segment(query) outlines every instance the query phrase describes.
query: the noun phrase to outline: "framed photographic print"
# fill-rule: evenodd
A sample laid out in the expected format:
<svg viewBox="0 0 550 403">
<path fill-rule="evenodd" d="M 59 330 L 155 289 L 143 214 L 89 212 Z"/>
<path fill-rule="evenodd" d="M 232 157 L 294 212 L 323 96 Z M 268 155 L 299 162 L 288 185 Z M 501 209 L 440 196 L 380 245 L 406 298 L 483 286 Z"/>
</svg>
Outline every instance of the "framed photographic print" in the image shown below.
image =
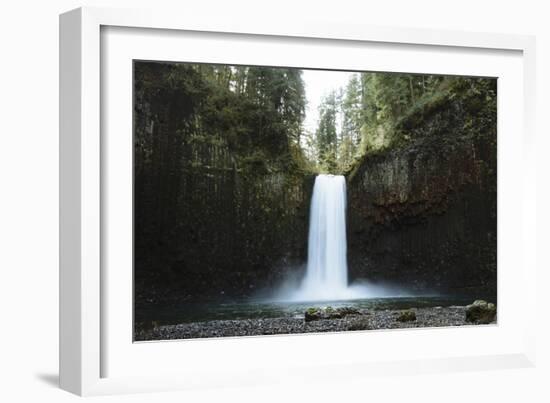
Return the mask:
<svg viewBox="0 0 550 403">
<path fill-rule="evenodd" d="M 459 325 L 496 323 L 497 275 L 497 78 L 490 78 L 375 72 L 358 72 L 274 67 L 135 60 L 133 65 L 134 127 L 134 341 Z"/>
<path fill-rule="evenodd" d="M 82 8 L 61 16 L 61 155 L 60 378 L 62 387 L 77 394 L 99 394 L 270 382 L 270 373 L 287 382 L 298 374 L 309 379 L 338 376 L 449 370 L 532 366 L 534 336 L 528 314 L 534 302 L 535 270 L 530 252 L 535 217 L 529 208 L 534 193 L 530 109 L 534 85 L 533 38 L 520 36 L 373 28 L 312 22 L 286 25 L 228 22 L 224 24 L 161 13 Z"/>
</svg>

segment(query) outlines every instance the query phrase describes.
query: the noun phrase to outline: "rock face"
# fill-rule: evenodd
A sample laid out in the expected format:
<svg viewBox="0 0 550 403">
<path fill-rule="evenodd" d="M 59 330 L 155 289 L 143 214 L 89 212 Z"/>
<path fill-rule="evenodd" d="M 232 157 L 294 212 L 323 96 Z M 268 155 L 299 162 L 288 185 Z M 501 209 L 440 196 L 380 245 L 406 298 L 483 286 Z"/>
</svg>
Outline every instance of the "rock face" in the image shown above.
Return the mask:
<svg viewBox="0 0 550 403">
<path fill-rule="evenodd" d="M 470 305 L 466 306 L 466 321 L 477 324 L 488 324 L 493 322 L 496 318 L 496 307 L 493 303 L 489 303 L 483 300 L 476 300 Z"/>
<path fill-rule="evenodd" d="M 141 79 L 148 87 L 136 87 L 134 100 L 135 158 L 134 214 L 136 301 L 159 301 L 166 297 L 183 298 L 250 295 L 261 288 L 279 283 L 291 271 L 304 264 L 307 258 L 308 214 L 314 175 L 297 168 L 289 149 L 266 151 L 264 143 L 245 146 L 239 143 L 231 144 L 227 135 L 217 134 L 212 129 L 206 134 L 188 128 L 193 118 L 192 98 L 182 86 L 166 87 L 166 80 L 160 78 L 170 66 L 152 67 L 141 63 Z"/>
<path fill-rule="evenodd" d="M 309 202 L 313 177 L 292 177 L 279 173 L 253 174 L 231 164 L 231 155 L 223 145 L 210 146 L 212 154 L 196 153 L 210 156 L 203 158 L 195 157 L 187 164 L 178 187 L 174 209 L 168 209 L 152 216 L 148 213 L 150 209 L 137 203 L 136 222 L 151 229 L 138 232 L 144 236 L 136 239 L 136 261 L 141 263 L 135 270 L 149 271 L 148 263 L 158 272 L 163 272 L 162 278 L 177 286 L 181 294 L 212 295 L 246 295 L 266 286 L 275 285 L 285 278 L 287 271 L 302 265 L 307 259 L 307 243 Z M 200 145 L 189 149 L 190 155 L 207 145 Z M 208 161 L 212 155 L 226 156 L 213 161 Z M 219 171 L 214 175 L 209 174 L 213 168 Z"/>
<path fill-rule="evenodd" d="M 348 175 L 348 255 L 351 278 L 366 278 L 376 282 L 387 282 L 400 284 L 413 291 L 431 291 L 494 296 L 496 292 L 497 199 L 496 190 L 496 106 L 477 101 L 484 96 L 459 96 L 451 100 L 425 109 L 424 113 L 404 121 L 398 129 L 408 134 L 409 140 L 399 148 L 367 155 L 354 171 Z"/>
</svg>

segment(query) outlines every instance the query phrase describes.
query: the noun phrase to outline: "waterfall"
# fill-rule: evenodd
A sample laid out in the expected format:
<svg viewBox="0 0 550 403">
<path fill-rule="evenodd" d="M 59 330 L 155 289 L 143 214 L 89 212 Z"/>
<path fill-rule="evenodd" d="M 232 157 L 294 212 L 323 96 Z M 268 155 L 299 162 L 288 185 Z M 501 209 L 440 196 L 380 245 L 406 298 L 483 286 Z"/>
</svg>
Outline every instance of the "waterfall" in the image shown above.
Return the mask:
<svg viewBox="0 0 550 403">
<path fill-rule="evenodd" d="M 308 242 L 308 256 L 306 273 L 299 285 L 285 284 L 278 291 L 274 299 L 280 301 L 332 301 L 408 295 L 399 289 L 394 287 L 370 284 L 365 280 L 358 281 L 354 284 L 348 284 L 346 224 L 346 182 L 344 176 L 338 175 L 318 175 L 315 181 L 311 203 Z"/>
<path fill-rule="evenodd" d="M 318 175 L 315 181 L 310 210 L 310 221 L 309 226 L 307 270 L 301 286 L 295 295 L 295 299 L 304 300 L 327 300 L 346 299 L 352 297 L 348 284 L 346 225 L 346 182 L 344 176 L 338 175 Z"/>
<path fill-rule="evenodd" d="M 347 288 L 347 250 L 345 213 L 346 205 L 346 185 L 344 176 L 320 175 L 316 177 L 310 209 L 310 218 L 308 244 L 308 255 L 307 270 L 302 287 L 304 292 L 313 296 L 328 296 L 340 293 Z"/>
</svg>

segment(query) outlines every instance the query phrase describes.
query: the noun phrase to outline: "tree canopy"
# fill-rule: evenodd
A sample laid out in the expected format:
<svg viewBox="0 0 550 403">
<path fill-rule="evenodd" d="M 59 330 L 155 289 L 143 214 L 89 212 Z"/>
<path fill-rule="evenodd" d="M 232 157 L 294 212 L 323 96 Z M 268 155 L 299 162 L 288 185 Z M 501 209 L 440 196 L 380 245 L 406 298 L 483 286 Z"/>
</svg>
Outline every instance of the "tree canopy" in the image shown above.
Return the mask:
<svg viewBox="0 0 550 403">
<path fill-rule="evenodd" d="M 460 93 L 469 92 L 479 97 L 479 101 L 485 105 L 494 103 L 496 96 L 496 80 L 474 78 L 398 73 L 388 73 L 365 72 L 353 74 L 345 87 L 331 92 L 323 98 L 319 110 L 319 120 L 317 130 L 313 133 L 306 134 L 311 138 L 303 144 L 316 150 L 314 163 L 319 171 L 335 173 L 348 172 L 356 162 L 367 154 L 392 147 L 398 147 L 411 140 L 412 133 L 403 125 L 408 117 L 422 109 L 428 114 L 432 107 L 443 100 L 451 98 Z"/>
<path fill-rule="evenodd" d="M 451 96 L 458 91 L 474 91 L 483 99 L 495 100 L 496 96 L 496 80 L 416 74 L 364 72 L 352 74 L 344 88 L 335 88 L 321 99 L 317 124 L 314 130 L 306 131 L 303 125 L 306 111 L 306 90 L 301 69 L 285 68 L 179 63 L 175 64 L 139 63 L 136 67 L 136 91 L 149 91 L 151 99 L 162 97 L 173 100 L 172 116 L 167 116 L 166 124 L 177 127 L 177 134 L 171 139 L 155 139 L 151 133 L 138 132 L 136 138 L 137 156 L 142 157 L 174 154 L 174 158 L 182 158 L 181 146 L 190 142 L 227 142 L 241 168 L 251 165 L 254 169 L 277 169 L 265 166 L 265 161 L 276 161 L 285 166 L 291 164 L 307 171 L 338 173 L 346 172 L 366 154 L 390 147 L 396 147 L 411 139 L 411 133 L 404 129 L 402 122 L 412 113 Z M 162 153 L 153 150 L 159 147 L 167 147 Z"/>
</svg>

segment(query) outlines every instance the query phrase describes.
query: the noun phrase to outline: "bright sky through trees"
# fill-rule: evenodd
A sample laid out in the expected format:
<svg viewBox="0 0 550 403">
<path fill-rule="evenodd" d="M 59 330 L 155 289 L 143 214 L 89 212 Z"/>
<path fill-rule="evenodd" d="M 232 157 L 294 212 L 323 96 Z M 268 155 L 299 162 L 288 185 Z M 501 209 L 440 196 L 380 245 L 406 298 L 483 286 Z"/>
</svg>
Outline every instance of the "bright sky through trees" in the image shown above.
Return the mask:
<svg viewBox="0 0 550 403">
<path fill-rule="evenodd" d="M 332 91 L 337 91 L 341 88 L 345 88 L 351 76 L 357 73 L 349 72 L 318 70 L 303 70 L 302 78 L 305 84 L 305 93 L 307 101 L 306 114 L 303 126 L 305 130 L 314 133 L 317 128 L 319 117 L 319 106 L 324 96 L 328 95 Z"/>
</svg>

